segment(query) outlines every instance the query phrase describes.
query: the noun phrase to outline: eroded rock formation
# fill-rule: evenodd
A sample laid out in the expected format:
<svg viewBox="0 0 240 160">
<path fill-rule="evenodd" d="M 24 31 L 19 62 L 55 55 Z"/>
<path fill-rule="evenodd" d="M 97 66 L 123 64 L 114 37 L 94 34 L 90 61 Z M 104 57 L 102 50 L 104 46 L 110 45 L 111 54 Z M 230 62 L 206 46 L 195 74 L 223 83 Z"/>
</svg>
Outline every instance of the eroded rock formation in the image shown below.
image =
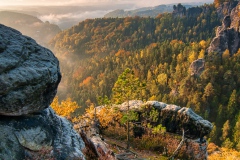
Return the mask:
<svg viewBox="0 0 240 160">
<path fill-rule="evenodd" d="M 186 9 L 187 8 L 180 4 L 176 5 L 178 6 L 174 5 L 173 8 L 174 11 L 172 13 L 173 17 L 183 17 L 185 16 L 189 18 L 190 17 L 197 17 L 201 14 L 207 14 L 209 11 L 209 6 L 193 7 Z"/>
<path fill-rule="evenodd" d="M 231 2 L 225 2 L 220 4 L 217 8 L 218 17 L 219 17 L 222 21 L 224 17 L 231 14 L 232 9 L 235 8 L 238 2 L 237 1 L 233 1 Z"/>
<path fill-rule="evenodd" d="M 38 45 L 34 40 L 28 37 L 24 36 L 19 32 L 15 30 L 0 24 L 0 116 L 0 137 L 1 141 L 0 146 L 0 159 L 13 159 L 17 160 L 28 159 L 34 159 L 34 157 L 45 156 L 43 155 L 47 150 L 49 158 L 58 159 L 86 159 L 82 151 L 84 149 L 85 145 L 79 134 L 75 131 L 70 123 L 64 118 L 57 116 L 53 110 L 49 107 L 56 93 L 57 87 L 60 81 L 61 77 L 59 69 L 59 63 L 51 51 Z M 43 159 L 47 158 L 47 157 L 40 157 Z"/>
<path fill-rule="evenodd" d="M 59 84 L 61 77 L 59 68 L 58 61 L 51 51 L 38 45 L 34 40 L 28 37 L 20 35 L 21 33 L 13 29 L 0 25 L 0 115 L 6 115 L 17 116 L 40 111 L 48 107 L 52 101 L 56 93 L 58 84 Z"/>
<path fill-rule="evenodd" d="M 122 103 L 121 105 L 114 105 L 111 107 L 117 107 L 122 112 L 127 112 L 128 109 L 137 112 L 139 118 L 137 123 L 140 124 L 148 122 L 154 127 L 158 126 L 160 124 L 165 127 L 167 132 L 177 134 L 182 136 L 182 140 L 177 149 L 175 150 L 177 151 L 183 148 L 190 159 L 203 160 L 207 160 L 207 142 L 204 138 L 204 136 L 208 135 L 211 131 L 213 127 L 211 123 L 195 113 L 192 109 L 164 103 L 156 101 L 148 101 L 144 103 L 140 100 L 130 100 L 132 101 Z M 153 122 L 148 121 L 151 117 L 151 112 L 154 111 L 154 115 L 157 115 L 157 121 Z M 96 107 L 96 113 L 100 111 L 104 106 Z M 127 156 L 125 153 L 123 156 Z M 167 146 L 173 144 L 168 144 Z M 143 134 L 144 130 L 142 133 Z"/>
<path fill-rule="evenodd" d="M 162 102 L 154 101 L 146 101 L 148 102 L 144 103 L 141 101 L 135 101 L 135 100 L 129 102 L 129 109 L 137 111 L 141 113 L 142 112 L 146 112 L 146 110 L 141 108 L 147 107 L 148 108 L 154 108 L 158 110 L 159 114 L 159 118 L 158 124 L 160 123 L 164 126 L 165 126 L 168 132 L 174 133 L 181 134 L 183 128 L 186 132 L 185 135 L 192 138 L 202 138 L 210 133 L 213 127 L 213 126 L 209 121 L 205 120 L 200 116 L 195 113 L 192 109 L 184 107 L 180 107 L 175 105 L 170 105 Z M 126 102 L 121 105 L 117 105 L 122 111 L 126 111 L 126 110 L 128 103 L 127 104 Z"/>
<path fill-rule="evenodd" d="M 193 61 L 190 66 L 190 72 L 191 76 L 195 76 L 199 77 L 204 70 L 205 64 L 205 60 L 203 59 L 198 59 L 194 61 Z"/>
<path fill-rule="evenodd" d="M 216 36 L 212 41 L 208 49 L 207 48 L 208 53 L 216 52 L 217 54 L 222 55 L 223 51 L 224 52 L 227 48 L 232 56 L 234 54 L 239 50 L 240 44 L 240 29 L 239 31 L 240 23 L 240 15 L 239 17 L 240 11 L 240 1 L 237 6 L 233 9 L 231 11 L 231 15 L 229 15 L 225 16 L 223 20 L 222 24 L 223 25 L 218 27 L 216 32 Z"/>
<path fill-rule="evenodd" d="M 49 154 L 56 159 L 70 159 L 79 158 L 84 159 L 85 156 L 83 155 L 82 150 L 85 146 L 82 140 L 76 131 L 74 131 L 71 124 L 64 118 L 57 116 L 50 107 L 37 114 L 33 114 L 29 115 L 12 117 L 5 116 L 1 116 L 0 121 L 0 132 L 5 134 L 1 134 L 0 159 L 24 159 L 32 153 L 30 152 L 44 152 L 45 150 L 49 150 Z"/>
</svg>

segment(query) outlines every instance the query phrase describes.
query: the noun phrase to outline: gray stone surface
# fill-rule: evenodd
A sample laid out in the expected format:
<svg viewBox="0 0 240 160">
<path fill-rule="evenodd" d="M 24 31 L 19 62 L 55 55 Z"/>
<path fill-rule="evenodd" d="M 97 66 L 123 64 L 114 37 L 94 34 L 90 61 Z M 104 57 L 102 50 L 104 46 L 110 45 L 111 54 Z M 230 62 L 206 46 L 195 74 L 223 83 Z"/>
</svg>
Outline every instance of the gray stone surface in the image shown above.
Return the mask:
<svg viewBox="0 0 240 160">
<path fill-rule="evenodd" d="M 159 114 L 158 119 L 160 120 L 155 124 L 161 124 L 167 128 L 165 129 L 169 132 L 178 134 L 182 135 L 182 129 L 186 130 L 185 131 L 185 135 L 188 137 L 195 138 L 201 138 L 210 133 L 213 127 L 211 123 L 195 113 L 191 108 L 182 107 L 171 104 L 172 105 L 161 102 L 155 101 L 146 101 L 148 102 L 144 103 L 141 101 L 131 100 L 129 103 L 129 109 L 132 110 L 139 112 L 139 114 L 144 113 L 144 114 L 148 112 L 150 108 L 154 108 L 158 110 Z M 119 109 L 123 111 L 126 111 L 126 102 L 121 105 L 118 105 Z"/>
<path fill-rule="evenodd" d="M 13 160 L 32 159 L 41 158 L 39 159 L 49 158 L 53 158 L 57 160 L 68 160 L 79 159 L 84 160 L 85 158 L 82 151 L 85 146 L 80 136 L 73 128 L 72 124 L 64 118 L 57 116 L 53 110 L 49 107 L 56 93 L 61 77 L 59 67 L 59 63 L 57 59 L 50 50 L 40 46 L 32 39 L 23 35 L 19 32 L 15 30 L 0 24 L 0 140 L 0 159 Z"/>
<path fill-rule="evenodd" d="M 0 159 L 24 159 L 25 154 L 28 150 L 37 152 L 45 149 L 53 149 L 52 153 L 55 159 L 69 159 L 67 160 L 76 159 L 85 159 L 82 150 L 85 146 L 79 134 L 73 129 L 71 124 L 64 118 L 57 116 L 51 108 L 49 107 L 38 114 L 15 117 L 10 118 L 6 116 L 0 116 L 0 136 L 1 140 L 0 147 Z"/>
<path fill-rule="evenodd" d="M 12 130 L 12 128 L 7 125 L 5 125 L 0 122 L 0 140 L 1 138 L 0 145 L 0 159 L 3 160 L 12 160 L 23 159 L 25 158 L 25 154 L 23 146 L 22 148 L 18 141 Z"/>
<path fill-rule="evenodd" d="M 194 61 L 193 61 L 190 66 L 190 72 L 191 76 L 195 76 L 199 77 L 204 70 L 205 66 L 205 60 L 203 59 L 198 59 Z"/>
<path fill-rule="evenodd" d="M 240 24 L 240 19 L 239 15 L 240 7 L 240 1 L 237 6 L 231 10 L 231 15 L 229 15 L 225 16 L 223 20 L 222 24 L 223 25 L 218 27 L 216 32 L 216 36 L 212 41 L 210 44 L 209 48 L 207 49 L 208 53 L 210 53 L 215 52 L 221 56 L 223 52 L 224 52 L 227 48 L 232 56 L 234 54 L 239 50 L 240 46 L 240 36 L 239 32 L 240 32 L 239 28 Z"/>
<path fill-rule="evenodd" d="M 61 78 L 59 63 L 57 59 L 50 50 L 40 46 L 32 39 L 28 37 L 24 36 L 19 32 L 15 30 L 0 24 L 0 115 L 6 115 L 17 116 L 40 111 L 45 108 L 47 108 L 52 101 L 56 93 L 56 90 Z"/>
<path fill-rule="evenodd" d="M 223 20 L 225 16 L 230 15 L 233 8 L 235 8 L 238 2 L 236 1 L 232 1 L 234 2 L 224 2 L 219 5 L 217 9 L 217 13 L 219 18 L 222 20 Z"/>
</svg>

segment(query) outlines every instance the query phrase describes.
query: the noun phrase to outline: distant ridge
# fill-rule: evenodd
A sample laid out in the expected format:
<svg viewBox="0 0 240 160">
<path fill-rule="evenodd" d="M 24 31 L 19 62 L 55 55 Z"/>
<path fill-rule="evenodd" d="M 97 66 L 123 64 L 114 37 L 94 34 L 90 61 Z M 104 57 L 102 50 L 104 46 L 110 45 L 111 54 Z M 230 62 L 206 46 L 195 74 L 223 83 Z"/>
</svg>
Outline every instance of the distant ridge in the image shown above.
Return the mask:
<svg viewBox="0 0 240 160">
<path fill-rule="evenodd" d="M 61 30 L 58 26 L 54 24 L 50 24 L 49 22 L 44 22 L 37 18 L 37 17 L 22 13 L 11 11 L 0 11 L 0 23 L 15 29 L 19 30 L 23 34 L 31 37 L 36 40 L 39 44 L 44 45 L 46 45 L 50 39 L 52 39 L 55 35 L 61 31 Z"/>
<path fill-rule="evenodd" d="M 139 8 L 134 10 L 130 10 L 126 11 L 122 9 L 118 9 L 108 13 L 105 15 L 103 16 L 106 18 L 117 18 L 132 17 L 136 16 L 145 17 L 156 17 L 158 14 L 166 12 L 169 13 L 173 11 L 173 6 L 177 4 L 163 4 L 161 5 L 160 5 L 152 7 L 147 7 Z M 200 3 L 182 3 L 186 9 L 193 7 L 202 5 L 205 3 L 201 2 L 198 2 Z"/>
</svg>

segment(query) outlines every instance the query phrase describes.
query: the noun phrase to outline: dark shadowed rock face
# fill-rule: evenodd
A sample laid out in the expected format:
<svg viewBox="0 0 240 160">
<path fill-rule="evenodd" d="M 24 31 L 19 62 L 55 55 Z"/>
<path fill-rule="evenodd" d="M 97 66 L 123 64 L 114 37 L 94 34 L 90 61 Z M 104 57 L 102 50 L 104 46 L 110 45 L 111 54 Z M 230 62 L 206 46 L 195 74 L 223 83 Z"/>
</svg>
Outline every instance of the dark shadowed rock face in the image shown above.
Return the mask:
<svg viewBox="0 0 240 160">
<path fill-rule="evenodd" d="M 0 116 L 0 136 L 1 140 L 0 149 L 0 159 L 25 159 L 30 153 L 27 152 L 31 151 L 40 152 L 47 149 L 51 150 L 52 157 L 56 159 L 85 159 L 83 154 L 81 150 L 85 147 L 84 143 L 77 132 L 73 130 L 72 125 L 65 119 L 61 117 L 57 116 L 51 108 L 47 108 L 38 114 L 15 117 L 10 118 L 6 116 Z"/>
<path fill-rule="evenodd" d="M 197 7 L 193 7 L 188 9 L 186 14 L 188 18 L 189 17 L 196 17 L 202 13 L 203 12 L 203 8 Z"/>
<path fill-rule="evenodd" d="M 225 16 L 223 20 L 222 24 L 223 25 L 218 27 L 216 32 L 216 36 L 212 41 L 208 49 L 207 48 L 208 53 L 215 52 L 220 55 L 227 49 L 228 49 L 231 55 L 235 54 L 239 49 L 240 45 L 240 32 L 239 28 L 240 24 L 240 1 L 237 6 L 231 11 L 231 15 L 229 15 Z"/>
<path fill-rule="evenodd" d="M 231 14 L 232 9 L 235 8 L 238 2 L 236 1 L 232 1 L 234 2 L 227 2 L 221 3 L 217 9 L 218 16 L 222 21 L 224 17 Z"/>
<path fill-rule="evenodd" d="M 73 128 L 69 121 L 61 117 L 57 116 L 53 110 L 49 106 L 55 96 L 61 77 L 59 69 L 59 62 L 50 50 L 40 46 L 32 39 L 23 35 L 17 31 L 0 24 L 0 140 L 0 159 L 9 160 L 35 159 L 40 157 L 40 159 L 72 160 L 75 159 L 84 160 L 85 157 L 82 151 L 85 146 L 80 136 Z M 44 156 L 50 156 L 48 158 Z"/>
<path fill-rule="evenodd" d="M 174 4 L 173 8 L 173 12 L 172 13 L 173 17 L 176 17 L 174 18 L 178 17 L 182 17 L 186 15 L 186 8 L 182 5 L 179 3 L 176 7 Z"/>
<path fill-rule="evenodd" d="M 52 101 L 56 93 L 57 87 L 60 81 L 61 77 L 59 67 L 59 63 L 57 59 L 51 51 L 38 45 L 34 40 L 28 37 L 24 36 L 19 32 L 15 30 L 0 24 L 0 115 L 6 115 L 17 116 L 40 111 L 45 108 L 47 108 Z"/>
</svg>

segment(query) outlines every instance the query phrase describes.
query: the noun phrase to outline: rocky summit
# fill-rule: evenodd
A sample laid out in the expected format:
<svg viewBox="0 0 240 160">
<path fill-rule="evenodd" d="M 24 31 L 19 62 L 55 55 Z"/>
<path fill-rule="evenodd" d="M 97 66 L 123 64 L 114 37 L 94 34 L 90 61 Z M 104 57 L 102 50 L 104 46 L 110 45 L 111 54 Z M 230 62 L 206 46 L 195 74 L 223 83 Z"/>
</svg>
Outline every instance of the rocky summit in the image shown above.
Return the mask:
<svg viewBox="0 0 240 160">
<path fill-rule="evenodd" d="M 222 26 L 217 27 L 216 36 L 212 41 L 208 49 L 208 53 L 215 52 L 220 55 L 222 55 L 223 52 L 228 49 L 231 55 L 232 55 L 237 52 L 240 46 L 240 33 L 239 35 L 240 29 L 240 16 L 239 18 L 240 10 L 240 1 L 237 6 L 233 9 L 231 10 L 231 14 L 225 16 L 222 22 Z"/>
<path fill-rule="evenodd" d="M 73 129 L 72 124 L 62 117 L 56 115 L 54 111 L 49 107 L 56 93 L 61 77 L 58 60 L 51 51 L 39 45 L 32 39 L 22 35 L 20 32 L 0 24 L 0 116 L 0 137 L 1 141 L 0 146 L 0 159 L 12 159 L 16 160 L 29 159 L 35 159 L 36 157 L 44 159 L 85 159 L 85 157 L 82 151 L 85 147 L 85 144 L 79 134 Z M 46 154 L 49 157 L 41 157 Z"/>
<path fill-rule="evenodd" d="M 58 84 L 59 84 L 61 77 L 58 60 L 51 51 L 38 45 L 34 40 L 28 37 L 24 36 L 19 32 L 15 30 L 0 24 L 0 115 L 6 115 L 17 116 L 40 111 L 48 107 L 52 101 L 56 93 Z"/>
</svg>

